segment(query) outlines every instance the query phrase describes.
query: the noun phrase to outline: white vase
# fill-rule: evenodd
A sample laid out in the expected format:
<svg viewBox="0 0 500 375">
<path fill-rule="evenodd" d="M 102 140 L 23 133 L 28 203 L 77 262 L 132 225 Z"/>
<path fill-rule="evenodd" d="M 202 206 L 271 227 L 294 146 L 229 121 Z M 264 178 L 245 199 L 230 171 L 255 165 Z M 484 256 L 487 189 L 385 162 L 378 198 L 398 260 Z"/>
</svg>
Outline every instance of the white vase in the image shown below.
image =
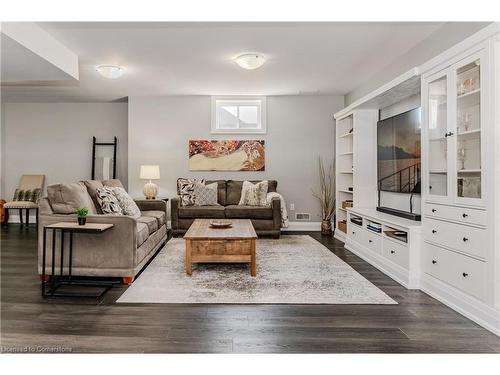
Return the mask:
<svg viewBox="0 0 500 375">
<path fill-rule="evenodd" d="M 148 199 L 156 199 L 157 195 L 158 195 L 159 187 L 155 184 L 151 182 L 151 179 L 149 182 L 145 184 L 143 189 L 143 193 L 147 200 Z"/>
</svg>

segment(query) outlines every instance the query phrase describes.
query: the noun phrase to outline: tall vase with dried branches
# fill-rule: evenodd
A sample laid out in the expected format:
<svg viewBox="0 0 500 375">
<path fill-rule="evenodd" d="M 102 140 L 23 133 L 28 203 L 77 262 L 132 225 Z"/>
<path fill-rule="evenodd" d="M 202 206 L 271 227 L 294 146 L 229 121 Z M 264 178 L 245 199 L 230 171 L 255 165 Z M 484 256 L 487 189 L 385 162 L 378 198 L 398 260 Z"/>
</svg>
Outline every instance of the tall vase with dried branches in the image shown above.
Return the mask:
<svg viewBox="0 0 500 375">
<path fill-rule="evenodd" d="M 320 187 L 320 191 L 318 192 L 313 191 L 313 196 L 319 200 L 320 204 L 322 217 L 321 230 L 321 234 L 332 235 L 332 221 L 331 223 L 332 216 L 335 210 L 336 201 L 335 194 L 335 163 L 333 162 L 327 166 L 324 165 L 323 159 L 319 156 L 319 167 Z"/>
</svg>

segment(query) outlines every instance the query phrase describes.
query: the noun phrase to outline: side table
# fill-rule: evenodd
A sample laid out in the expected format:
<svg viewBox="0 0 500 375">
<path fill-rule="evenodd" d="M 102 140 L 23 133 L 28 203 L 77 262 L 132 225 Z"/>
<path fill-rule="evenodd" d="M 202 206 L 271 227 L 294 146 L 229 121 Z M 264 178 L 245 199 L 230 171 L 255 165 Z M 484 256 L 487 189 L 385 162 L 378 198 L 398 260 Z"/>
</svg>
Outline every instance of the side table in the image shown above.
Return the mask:
<svg viewBox="0 0 500 375">
<path fill-rule="evenodd" d="M 84 225 L 79 225 L 75 222 L 59 222 L 51 225 L 44 226 L 43 231 L 42 279 L 42 297 L 46 297 L 50 296 L 57 297 L 77 297 L 100 298 L 113 286 L 113 282 L 72 280 L 73 234 L 76 233 L 101 233 L 113 227 L 113 224 L 93 223 L 88 223 Z M 46 256 L 47 232 L 52 231 L 51 279 L 50 283 L 46 281 L 47 277 L 46 273 Z M 90 287 L 100 289 L 99 293 L 84 293 L 58 290 L 62 285 L 67 285 L 85 287 Z M 69 234 L 69 248 L 68 271 L 67 279 L 64 276 L 64 241 L 66 232 Z M 60 274 L 56 276 L 56 266 L 55 262 L 56 248 L 56 232 L 60 230 Z M 48 288 L 46 284 L 51 284 Z"/>
</svg>

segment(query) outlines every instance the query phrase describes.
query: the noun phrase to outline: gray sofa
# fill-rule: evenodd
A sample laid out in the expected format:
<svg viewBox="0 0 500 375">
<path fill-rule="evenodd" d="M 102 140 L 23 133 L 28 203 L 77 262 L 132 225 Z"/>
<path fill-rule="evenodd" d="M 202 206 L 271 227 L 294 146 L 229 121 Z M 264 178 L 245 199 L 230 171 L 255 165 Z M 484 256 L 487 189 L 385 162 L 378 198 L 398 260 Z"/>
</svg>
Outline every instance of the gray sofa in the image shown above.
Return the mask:
<svg viewBox="0 0 500 375">
<path fill-rule="evenodd" d="M 137 219 L 127 216 L 117 216 L 103 215 L 98 204 L 96 206 L 95 189 L 101 186 L 118 186 L 123 187 L 119 180 L 100 181 L 96 180 L 86 180 L 75 184 L 55 185 L 47 188 L 48 196 L 41 199 L 39 207 L 38 256 L 38 273 L 42 274 L 43 226 L 62 221 L 77 221 L 76 215 L 71 213 L 74 206 L 85 206 L 89 208 L 88 223 L 110 223 L 115 224 L 112 228 L 100 234 L 83 234 L 75 233 L 73 239 L 73 262 L 72 275 L 80 276 L 121 277 L 124 283 L 130 284 L 144 266 L 164 244 L 167 239 L 166 202 L 159 200 L 135 200 L 141 212 L 141 216 Z M 46 275 L 51 273 L 51 257 L 46 256 Z M 47 235 L 47 249 L 51 249 L 52 244 L 51 235 Z M 59 251 L 57 250 L 55 264 L 60 265 Z M 58 238 L 55 246 L 59 246 Z"/>
<path fill-rule="evenodd" d="M 253 225 L 258 236 L 272 236 L 279 239 L 281 224 L 281 210 L 279 198 L 273 198 L 269 207 L 239 206 L 243 181 L 227 180 L 206 181 L 207 185 L 214 182 L 218 182 L 218 204 L 221 206 L 182 206 L 179 196 L 171 199 L 171 223 L 174 236 L 180 236 L 184 234 L 196 218 L 225 219 L 251 219 Z M 277 186 L 277 180 L 268 180 L 268 192 L 276 192 Z M 256 183 L 261 181 L 250 181 Z"/>
</svg>

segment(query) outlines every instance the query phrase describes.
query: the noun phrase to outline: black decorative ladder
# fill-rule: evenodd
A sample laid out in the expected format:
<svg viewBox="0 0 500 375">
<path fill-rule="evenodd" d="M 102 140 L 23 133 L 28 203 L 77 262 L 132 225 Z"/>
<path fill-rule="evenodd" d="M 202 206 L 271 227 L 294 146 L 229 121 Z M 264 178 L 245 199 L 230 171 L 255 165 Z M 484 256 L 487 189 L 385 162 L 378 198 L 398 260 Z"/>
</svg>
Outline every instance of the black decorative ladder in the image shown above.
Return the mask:
<svg viewBox="0 0 500 375">
<path fill-rule="evenodd" d="M 95 169 L 96 151 L 96 147 L 101 146 L 113 146 L 113 179 L 117 178 L 116 177 L 116 167 L 117 145 L 117 137 L 115 136 L 113 142 L 97 142 L 97 140 L 95 136 L 93 136 L 92 157 L 92 164 L 91 179 L 94 180 L 95 178 Z"/>
</svg>

